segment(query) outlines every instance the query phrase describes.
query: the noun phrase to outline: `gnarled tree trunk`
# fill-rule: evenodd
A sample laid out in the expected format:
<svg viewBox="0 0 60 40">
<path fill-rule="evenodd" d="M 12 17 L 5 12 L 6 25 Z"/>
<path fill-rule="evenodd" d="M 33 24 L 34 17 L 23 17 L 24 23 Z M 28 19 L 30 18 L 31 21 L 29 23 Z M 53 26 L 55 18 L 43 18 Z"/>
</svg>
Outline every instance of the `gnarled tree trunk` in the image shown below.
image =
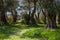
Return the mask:
<svg viewBox="0 0 60 40">
<path fill-rule="evenodd" d="M 42 10 L 44 17 L 44 21 L 43 19 L 45 25 L 46 23 L 46 10 L 44 10 L 46 9 Z"/>
<path fill-rule="evenodd" d="M 57 27 L 56 24 L 56 14 L 51 15 L 53 16 L 49 15 L 48 15 L 47 19 L 48 17 L 48 22 L 46 27 L 51 28 L 56 28 Z"/>
<path fill-rule="evenodd" d="M 31 15 L 31 24 L 36 24 L 36 22 L 34 16 L 36 9 L 36 0 L 34 0 L 34 9 Z"/>
<path fill-rule="evenodd" d="M 13 20 L 13 22 L 16 22 L 17 18 L 17 13 L 14 9 L 12 12 Z"/>
<path fill-rule="evenodd" d="M 60 11 L 58 14 L 58 24 L 60 24 Z"/>
<path fill-rule="evenodd" d="M 5 12 L 5 10 L 2 10 L 0 16 L 1 14 L 1 20 L 3 24 L 7 24 L 8 23 L 6 19 Z"/>
</svg>

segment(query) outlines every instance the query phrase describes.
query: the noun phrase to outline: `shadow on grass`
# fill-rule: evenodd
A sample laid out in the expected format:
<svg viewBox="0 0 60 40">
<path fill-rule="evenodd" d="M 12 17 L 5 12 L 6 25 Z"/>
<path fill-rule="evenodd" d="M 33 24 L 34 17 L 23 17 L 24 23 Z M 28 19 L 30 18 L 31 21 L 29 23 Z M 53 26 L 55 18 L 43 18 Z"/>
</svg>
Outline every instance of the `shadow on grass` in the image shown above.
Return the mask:
<svg viewBox="0 0 60 40">
<path fill-rule="evenodd" d="M 9 38 L 10 35 L 14 35 L 17 31 L 22 29 L 21 27 L 25 28 L 24 29 L 27 28 L 29 28 L 27 29 L 34 27 L 32 28 L 36 28 L 43 27 L 45 25 L 41 24 L 29 25 L 18 23 L 14 23 L 12 24 L 7 25 L 3 25 L 1 26 L 0 24 L 0 39 L 5 39 Z M 17 24 L 19 25 L 16 25 Z"/>
<path fill-rule="evenodd" d="M 58 26 L 57 29 L 60 29 L 60 26 Z"/>
<path fill-rule="evenodd" d="M 23 29 L 28 28 L 37 28 L 44 27 L 44 24 L 39 24 L 29 25 L 31 24 L 28 25 L 24 23 L 17 22 L 16 24 L 15 22 L 15 25 Z"/>
<path fill-rule="evenodd" d="M 0 39 L 5 39 L 9 38 L 10 35 L 14 35 L 20 28 L 17 26 L 13 25 L 9 24 L 11 25 L 4 25 L 0 26 Z"/>
<path fill-rule="evenodd" d="M 36 28 L 44 27 L 44 24 L 35 24 L 33 25 L 28 25 L 27 28 L 33 28 L 31 27 Z"/>
<path fill-rule="evenodd" d="M 57 29 L 60 29 L 60 24 L 57 24 Z"/>
</svg>

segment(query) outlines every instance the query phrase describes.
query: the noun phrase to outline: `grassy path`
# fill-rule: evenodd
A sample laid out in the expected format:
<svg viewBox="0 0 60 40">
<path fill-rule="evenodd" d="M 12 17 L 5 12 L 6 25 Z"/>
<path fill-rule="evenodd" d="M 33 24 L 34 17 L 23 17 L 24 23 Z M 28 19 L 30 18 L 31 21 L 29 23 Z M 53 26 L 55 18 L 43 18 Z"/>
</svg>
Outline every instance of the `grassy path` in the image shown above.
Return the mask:
<svg viewBox="0 0 60 40">
<path fill-rule="evenodd" d="M 0 40 L 41 40 L 39 38 L 29 38 L 29 37 L 27 38 L 26 36 L 25 38 L 21 38 L 21 37 L 24 33 L 28 33 L 32 31 L 33 34 L 35 31 L 33 32 L 34 29 L 40 29 L 40 30 L 37 30 L 37 31 L 40 31 L 38 32 L 39 33 L 41 30 L 43 30 L 43 32 L 41 32 L 43 37 L 44 36 L 45 37 L 46 36 L 46 37 L 49 37 L 50 40 L 53 40 L 54 39 L 55 40 L 54 37 L 58 40 L 60 40 L 60 35 L 59 34 L 60 33 L 60 28 L 57 29 L 44 29 L 43 24 L 33 25 L 33 26 L 29 26 L 24 24 L 15 24 L 15 25 L 9 25 L 7 26 L 5 25 L 5 26 L 0 26 Z M 60 27 L 60 25 L 57 26 Z M 26 31 L 29 31 L 29 32 L 26 32 Z M 56 34 L 56 37 L 55 37 L 55 34 Z M 41 29 L 40 28 L 41 28 Z M 30 30 L 30 31 L 29 30 Z M 55 30 L 55 31 L 54 31 Z M 58 35 L 57 35 L 58 34 Z M 47 36 L 46 35 L 47 35 Z M 44 39 L 45 40 L 45 39 Z"/>
<path fill-rule="evenodd" d="M 21 37 L 23 34 L 24 33 L 29 30 L 31 29 L 22 29 L 24 30 L 19 30 L 14 34 L 9 36 L 9 38 L 3 40 L 40 40 L 36 38 L 30 39 L 32 38 L 21 38 Z M 1 38 L 0 40 L 2 40 Z"/>
</svg>

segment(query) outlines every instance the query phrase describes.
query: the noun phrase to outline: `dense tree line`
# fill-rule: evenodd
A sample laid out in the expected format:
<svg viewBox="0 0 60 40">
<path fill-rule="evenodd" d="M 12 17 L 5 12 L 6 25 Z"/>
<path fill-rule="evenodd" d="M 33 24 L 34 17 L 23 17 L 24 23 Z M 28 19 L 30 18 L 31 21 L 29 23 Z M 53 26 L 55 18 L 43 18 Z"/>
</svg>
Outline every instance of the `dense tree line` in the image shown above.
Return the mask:
<svg viewBox="0 0 60 40">
<path fill-rule="evenodd" d="M 46 27 L 49 27 L 49 28 L 56 28 L 57 26 L 56 26 L 56 14 L 57 14 L 57 11 L 58 11 L 58 14 L 59 14 L 59 11 L 58 10 L 60 10 L 59 8 L 60 8 L 58 4 L 59 4 L 58 1 L 55 0 L 30 0 L 30 3 L 29 0 L 28 0 L 29 4 L 31 4 L 31 1 L 33 3 L 34 6 L 33 7 L 34 9 L 31 16 L 32 16 L 31 19 L 32 19 L 31 21 L 34 22 L 32 24 L 35 24 L 36 23 L 34 19 L 34 16 L 36 11 L 37 2 L 40 6 L 43 13 L 45 17 L 45 20 L 44 21 L 46 25 Z M 59 15 L 58 15 L 58 24 L 60 20 L 59 19 Z M 47 21 L 48 21 L 47 24 L 46 24 L 46 17 L 47 17 Z M 29 12 L 29 13 L 31 13 Z M 39 14 L 38 15 L 39 16 Z M 26 1 L 26 0 L 25 0 Z M 31 6 L 31 5 L 30 6 Z M 59 8 L 58 7 L 59 7 Z M 44 9 L 44 10 L 43 10 Z"/>
<path fill-rule="evenodd" d="M 27 22 L 27 24 L 31 24 L 32 26 L 33 24 L 37 24 L 37 21 L 38 21 L 38 22 L 41 21 L 39 20 L 39 15 L 40 15 L 40 13 L 42 11 L 43 15 L 44 15 L 44 24 L 46 24 L 46 26 L 45 26 L 46 28 L 56 28 L 58 26 L 56 25 L 56 16 L 58 16 L 58 22 L 60 24 L 60 14 L 59 14 L 60 13 L 59 11 L 60 11 L 60 6 L 59 5 L 60 3 L 58 3 L 58 1 L 55 0 L 23 0 L 23 3 L 24 3 L 24 8 L 23 9 L 25 8 L 26 9 L 29 10 L 29 13 L 28 16 L 26 18 L 27 18 L 27 20 L 25 20 Z M 16 10 L 15 10 L 18 6 L 21 7 L 20 5 L 18 5 L 19 2 L 17 0 L 0 0 L 0 20 L 1 22 L 0 23 L 2 24 L 3 23 L 3 24 L 8 24 L 7 19 L 6 19 L 6 12 L 9 11 L 12 13 L 12 16 L 13 16 L 13 22 L 16 22 L 17 19 L 17 13 Z M 36 11 L 38 7 L 38 9 L 40 9 L 40 11 L 39 12 L 38 11 L 36 16 Z M 33 8 L 32 12 L 31 12 L 31 8 Z M 46 22 L 46 18 L 47 18 L 47 22 Z M 37 5 L 39 5 L 39 7 Z M 55 15 L 58 14 L 58 15 Z M 36 20 L 38 20 L 36 21 Z M 25 17 L 25 16 L 24 17 Z"/>
<path fill-rule="evenodd" d="M 8 24 L 6 17 L 6 12 L 8 11 L 13 12 L 14 12 L 14 14 L 12 13 L 14 21 L 13 19 L 13 22 L 16 22 L 16 11 L 15 10 L 18 4 L 18 1 L 16 0 L 0 0 L 0 18 L 1 24 Z M 12 10 L 13 10 L 14 11 L 12 11 Z"/>
</svg>

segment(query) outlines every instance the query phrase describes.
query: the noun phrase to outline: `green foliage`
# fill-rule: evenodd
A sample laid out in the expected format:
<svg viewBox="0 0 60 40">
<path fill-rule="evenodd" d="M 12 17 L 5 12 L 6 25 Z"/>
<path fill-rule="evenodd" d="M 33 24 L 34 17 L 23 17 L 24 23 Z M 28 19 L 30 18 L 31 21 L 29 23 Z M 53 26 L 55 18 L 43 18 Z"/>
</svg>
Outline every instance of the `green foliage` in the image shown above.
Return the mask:
<svg viewBox="0 0 60 40">
<path fill-rule="evenodd" d="M 5 40 L 44 40 L 47 39 L 47 40 L 60 40 L 60 29 L 57 28 L 57 29 L 45 29 L 45 28 L 43 28 L 43 24 L 37 24 L 37 25 L 33 25 L 32 27 L 31 25 L 21 24 L 22 23 L 10 24 L 10 25 L 3 25 L 3 26 L 0 26 L 0 40 L 4 40 L 5 39 Z M 24 32 L 24 33 L 22 33 L 22 35 L 20 35 L 22 29 L 22 32 Z M 38 25 L 40 26 L 42 26 L 42 27 L 38 27 Z M 26 31 L 24 32 L 25 29 Z M 60 27 L 60 25 L 58 25 Z M 23 30 L 22 28 L 24 28 Z M 21 28 L 21 27 L 23 27 Z M 26 29 L 27 29 L 27 30 Z"/>
<path fill-rule="evenodd" d="M 40 30 L 38 29 L 33 28 L 31 31 L 31 29 L 27 31 L 27 32 L 22 35 L 22 37 L 27 37 L 34 38 L 38 38 L 42 37 L 41 34 Z M 37 32 L 37 30 L 38 30 L 38 31 Z M 42 30 L 41 29 L 41 31 L 42 31 Z"/>
<path fill-rule="evenodd" d="M 60 29 L 56 29 L 56 40 L 60 40 Z"/>
<path fill-rule="evenodd" d="M 41 33 L 43 38 L 45 37 L 46 38 L 49 40 L 55 40 L 56 32 L 55 34 L 56 31 L 52 29 L 47 29 L 49 30 L 45 30 Z"/>
<path fill-rule="evenodd" d="M 34 38 L 40 38 L 50 40 L 54 40 L 58 39 L 59 40 L 59 38 L 60 36 L 58 36 L 59 34 L 57 36 L 56 31 L 55 29 L 45 29 L 41 28 L 39 29 L 33 29 L 29 30 L 23 34 L 23 37 L 27 37 Z"/>
</svg>

